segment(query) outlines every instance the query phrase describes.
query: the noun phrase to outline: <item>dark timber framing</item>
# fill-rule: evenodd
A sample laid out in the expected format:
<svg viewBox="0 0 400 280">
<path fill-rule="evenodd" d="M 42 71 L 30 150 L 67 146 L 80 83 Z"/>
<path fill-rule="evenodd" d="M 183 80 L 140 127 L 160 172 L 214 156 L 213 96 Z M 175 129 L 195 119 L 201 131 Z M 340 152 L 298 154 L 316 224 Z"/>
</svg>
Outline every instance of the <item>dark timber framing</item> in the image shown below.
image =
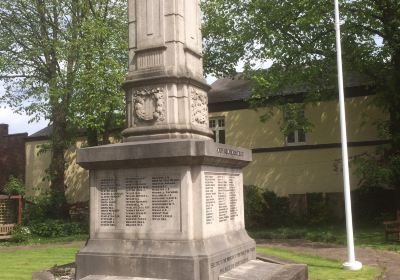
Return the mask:
<svg viewBox="0 0 400 280">
<path fill-rule="evenodd" d="M 311 150 L 324 149 L 341 148 L 341 143 L 328 143 L 326 144 L 305 145 L 287 146 L 280 147 L 262 148 L 253 148 L 252 151 L 254 153 L 268 153 L 275 152 L 294 151 Z M 388 140 L 378 140 L 374 141 L 368 141 L 352 142 L 348 142 L 348 146 L 350 147 L 354 147 L 375 146 L 382 145 L 390 143 L 390 141 Z"/>
</svg>

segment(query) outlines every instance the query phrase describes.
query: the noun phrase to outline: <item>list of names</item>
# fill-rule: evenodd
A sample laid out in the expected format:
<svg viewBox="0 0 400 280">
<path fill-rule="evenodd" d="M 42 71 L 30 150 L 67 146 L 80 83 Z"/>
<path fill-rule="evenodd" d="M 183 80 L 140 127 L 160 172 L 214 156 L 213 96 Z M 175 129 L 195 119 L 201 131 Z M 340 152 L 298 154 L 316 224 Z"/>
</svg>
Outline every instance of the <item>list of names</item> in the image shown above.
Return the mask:
<svg viewBox="0 0 400 280">
<path fill-rule="evenodd" d="M 205 224 L 208 225 L 223 223 L 236 220 L 239 215 L 238 203 L 239 199 L 239 186 L 237 182 L 238 176 L 235 174 L 217 173 L 213 173 L 205 173 Z"/>
</svg>

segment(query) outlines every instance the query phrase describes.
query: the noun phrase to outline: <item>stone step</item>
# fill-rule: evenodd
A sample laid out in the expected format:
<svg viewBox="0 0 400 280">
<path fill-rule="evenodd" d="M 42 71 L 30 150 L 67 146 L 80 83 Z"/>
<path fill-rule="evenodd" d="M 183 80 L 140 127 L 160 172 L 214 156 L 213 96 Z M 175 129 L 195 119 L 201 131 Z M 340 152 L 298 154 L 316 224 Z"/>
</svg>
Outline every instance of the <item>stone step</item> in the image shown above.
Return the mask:
<svg viewBox="0 0 400 280">
<path fill-rule="evenodd" d="M 252 260 L 233 269 L 226 273 L 219 276 L 219 280 L 307 280 L 308 278 L 307 265 L 291 264 L 278 264 L 274 263 L 264 262 L 260 260 Z"/>
<path fill-rule="evenodd" d="M 81 279 L 82 280 L 169 280 L 169 279 L 151 278 L 133 277 L 115 276 L 96 275 L 91 275 Z"/>
</svg>

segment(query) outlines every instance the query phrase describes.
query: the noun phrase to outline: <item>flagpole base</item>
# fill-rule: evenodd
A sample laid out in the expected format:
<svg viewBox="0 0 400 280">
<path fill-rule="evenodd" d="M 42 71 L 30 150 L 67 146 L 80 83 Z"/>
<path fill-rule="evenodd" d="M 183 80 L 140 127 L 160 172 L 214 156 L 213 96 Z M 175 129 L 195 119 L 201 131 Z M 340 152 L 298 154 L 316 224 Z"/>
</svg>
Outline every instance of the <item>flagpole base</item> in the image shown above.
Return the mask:
<svg viewBox="0 0 400 280">
<path fill-rule="evenodd" d="M 347 262 L 343 263 L 343 268 L 346 270 L 350 270 L 354 271 L 362 269 L 363 266 L 361 262 L 357 261 L 353 261 L 355 262 Z"/>
</svg>

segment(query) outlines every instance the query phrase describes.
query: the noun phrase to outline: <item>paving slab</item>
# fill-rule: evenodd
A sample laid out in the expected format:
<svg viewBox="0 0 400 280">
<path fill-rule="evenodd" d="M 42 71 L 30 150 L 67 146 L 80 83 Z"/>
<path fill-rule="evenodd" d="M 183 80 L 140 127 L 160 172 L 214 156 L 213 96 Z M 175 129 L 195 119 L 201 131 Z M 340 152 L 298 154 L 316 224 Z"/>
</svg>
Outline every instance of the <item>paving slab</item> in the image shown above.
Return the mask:
<svg viewBox="0 0 400 280">
<path fill-rule="evenodd" d="M 270 263 L 259 260 L 252 260 L 235 268 L 232 270 L 220 276 L 219 275 L 219 280 L 284 280 L 308 280 L 307 265 L 289 264 L 282 264 Z"/>
</svg>

